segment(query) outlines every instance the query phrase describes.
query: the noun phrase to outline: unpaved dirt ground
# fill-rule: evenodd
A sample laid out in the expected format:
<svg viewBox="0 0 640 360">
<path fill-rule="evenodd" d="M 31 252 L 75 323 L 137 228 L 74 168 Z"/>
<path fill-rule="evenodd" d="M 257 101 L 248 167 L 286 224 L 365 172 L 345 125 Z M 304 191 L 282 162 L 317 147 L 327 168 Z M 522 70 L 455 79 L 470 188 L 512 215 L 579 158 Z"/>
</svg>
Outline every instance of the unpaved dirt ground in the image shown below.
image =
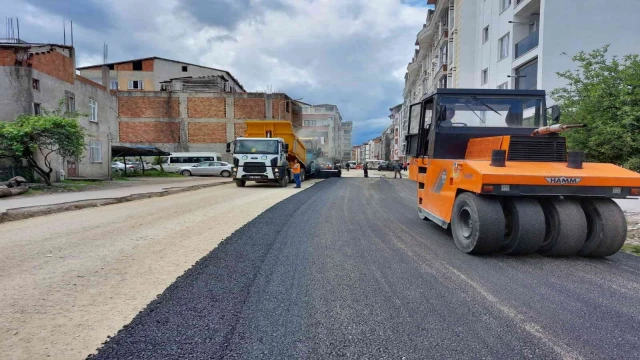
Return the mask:
<svg viewBox="0 0 640 360">
<path fill-rule="evenodd" d="M 65 213 L 0 224 L 0 359 L 82 359 L 94 351 L 109 336 L 113 335 L 179 276 L 233 232 L 271 206 L 300 191 L 291 187 L 285 189 L 269 186 L 248 186 L 240 190 L 231 184 L 181 194 Z M 310 187 L 312 182 L 305 182 L 303 187 Z"/>
</svg>

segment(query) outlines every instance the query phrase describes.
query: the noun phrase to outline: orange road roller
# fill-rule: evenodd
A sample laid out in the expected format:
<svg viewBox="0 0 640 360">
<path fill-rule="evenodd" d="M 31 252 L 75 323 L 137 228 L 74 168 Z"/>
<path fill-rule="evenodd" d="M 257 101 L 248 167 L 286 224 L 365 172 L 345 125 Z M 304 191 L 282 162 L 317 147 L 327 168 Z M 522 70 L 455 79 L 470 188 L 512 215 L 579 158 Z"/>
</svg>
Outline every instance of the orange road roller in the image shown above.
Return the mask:
<svg viewBox="0 0 640 360">
<path fill-rule="evenodd" d="M 471 254 L 525 254 L 538 253 L 550 256 L 566 256 L 605 257 L 618 252 L 626 240 L 627 228 L 625 214 L 614 200 L 640 195 L 640 174 L 611 164 L 584 162 L 584 152 L 567 151 L 566 140 L 560 133 L 582 125 L 559 125 L 560 111 L 556 105 L 546 109 L 544 90 L 440 89 L 410 107 L 406 150 L 417 170 L 418 216 L 451 230 L 455 244 L 461 251 Z"/>
</svg>

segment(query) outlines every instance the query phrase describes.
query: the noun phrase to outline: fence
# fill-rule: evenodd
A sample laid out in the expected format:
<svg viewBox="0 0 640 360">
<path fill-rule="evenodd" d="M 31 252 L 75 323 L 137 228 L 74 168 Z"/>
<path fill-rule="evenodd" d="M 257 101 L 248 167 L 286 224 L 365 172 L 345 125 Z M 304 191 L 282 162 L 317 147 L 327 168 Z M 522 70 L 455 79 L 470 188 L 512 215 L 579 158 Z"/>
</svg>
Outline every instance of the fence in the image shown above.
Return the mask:
<svg viewBox="0 0 640 360">
<path fill-rule="evenodd" d="M 31 168 L 19 166 L 10 166 L 6 167 L 0 167 L 0 181 L 7 181 L 12 178 L 16 176 L 21 176 L 25 178 L 29 182 L 35 182 L 35 178 L 33 170 Z"/>
</svg>

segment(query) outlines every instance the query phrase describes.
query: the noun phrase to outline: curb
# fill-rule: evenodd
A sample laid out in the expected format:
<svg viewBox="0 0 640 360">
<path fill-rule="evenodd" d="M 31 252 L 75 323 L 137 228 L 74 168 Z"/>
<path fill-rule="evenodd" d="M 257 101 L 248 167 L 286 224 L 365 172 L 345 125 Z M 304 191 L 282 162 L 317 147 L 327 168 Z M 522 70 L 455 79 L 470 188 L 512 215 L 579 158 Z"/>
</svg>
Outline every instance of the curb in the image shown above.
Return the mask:
<svg viewBox="0 0 640 360">
<path fill-rule="evenodd" d="M 223 185 L 231 184 L 233 181 L 227 181 L 208 184 L 195 185 L 182 188 L 168 188 L 165 190 L 157 192 L 134 194 L 122 197 L 112 198 L 95 199 L 56 204 L 49 205 L 9 209 L 0 214 L 0 223 L 20 220 L 47 215 L 64 212 L 79 210 L 92 207 L 97 207 L 157 197 L 161 197 Z"/>
</svg>

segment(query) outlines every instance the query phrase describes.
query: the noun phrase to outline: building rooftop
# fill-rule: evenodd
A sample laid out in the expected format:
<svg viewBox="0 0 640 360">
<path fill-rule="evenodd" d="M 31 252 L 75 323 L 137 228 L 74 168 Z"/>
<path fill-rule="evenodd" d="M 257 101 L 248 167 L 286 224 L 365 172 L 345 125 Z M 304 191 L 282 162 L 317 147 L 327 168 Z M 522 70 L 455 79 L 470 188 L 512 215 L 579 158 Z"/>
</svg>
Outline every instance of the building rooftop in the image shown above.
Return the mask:
<svg viewBox="0 0 640 360">
<path fill-rule="evenodd" d="M 151 57 L 142 58 L 134 59 L 130 59 L 128 60 L 103 64 L 92 65 L 80 67 L 76 68 L 79 70 L 84 70 L 102 66 L 107 65 L 107 66 L 112 65 L 122 64 L 134 61 L 155 60 L 157 59 L 182 64 L 204 68 L 212 70 L 220 71 L 225 73 L 239 85 L 242 91 L 246 91 L 242 85 L 229 71 L 210 67 L 186 62 L 182 61 L 174 60 L 156 56 Z"/>
</svg>

